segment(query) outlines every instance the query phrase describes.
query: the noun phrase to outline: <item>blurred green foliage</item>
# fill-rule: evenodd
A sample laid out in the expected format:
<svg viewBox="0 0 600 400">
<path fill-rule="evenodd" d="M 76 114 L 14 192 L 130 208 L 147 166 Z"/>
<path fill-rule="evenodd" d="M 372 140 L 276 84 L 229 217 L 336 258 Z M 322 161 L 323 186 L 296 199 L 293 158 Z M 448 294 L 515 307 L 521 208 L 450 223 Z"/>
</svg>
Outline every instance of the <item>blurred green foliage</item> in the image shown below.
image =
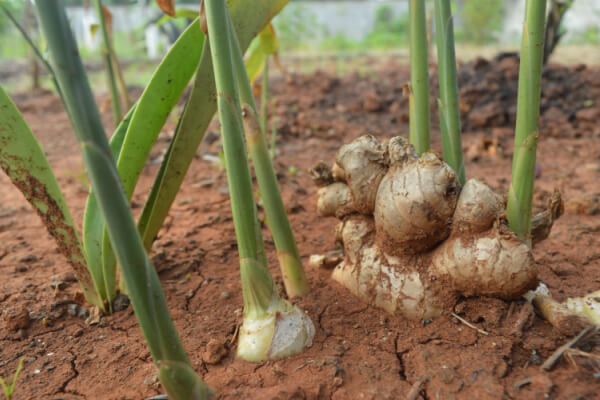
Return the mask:
<svg viewBox="0 0 600 400">
<path fill-rule="evenodd" d="M 596 44 L 600 43 L 600 27 L 596 26 L 595 26 L 587 28 L 584 32 L 583 31 L 577 39 L 576 42 L 578 41 L 587 44 Z"/>
<path fill-rule="evenodd" d="M 17 18 L 21 17 L 23 10 L 23 0 L 0 0 L 0 4 L 7 9 L 11 14 Z M 4 33 L 6 31 L 12 26 L 11 22 L 4 12 L 0 8 L 0 33 Z"/>
<path fill-rule="evenodd" d="M 325 27 L 318 25 L 316 16 L 306 8 L 301 6 L 296 9 L 294 13 L 281 13 L 273 22 L 277 34 L 282 47 L 287 50 L 292 49 L 300 49 L 304 47 L 322 33 Z"/>
<path fill-rule="evenodd" d="M 305 50 L 315 46 L 316 38 L 323 37 L 316 44 L 316 48 L 320 50 L 347 51 L 374 50 L 372 49 L 382 50 L 401 47 L 405 47 L 407 43 L 408 15 L 395 16 L 392 7 L 388 5 L 381 5 L 376 10 L 373 30 L 367 34 L 363 40 L 354 40 L 340 33 L 334 34 L 327 34 L 327 27 L 319 24 L 316 17 L 310 9 L 303 7 L 297 7 L 293 13 L 282 13 L 274 21 L 275 26 L 283 51 L 298 50 Z"/>
<path fill-rule="evenodd" d="M 407 45 L 407 37 L 409 18 L 408 13 L 400 16 L 395 16 L 392 7 L 388 5 L 381 5 L 376 11 L 374 28 L 366 37 L 363 42 L 364 48 L 386 49 L 398 47 L 403 47 Z"/>
<path fill-rule="evenodd" d="M 456 41 L 462 41 L 469 42 L 480 45 L 486 44 L 495 40 L 495 36 L 502 27 L 504 1 L 500 0 L 489 1 L 473 0 L 463 0 L 461 14 L 463 24 L 462 29 L 456 31 Z"/>
<path fill-rule="evenodd" d="M 136 5 L 134 4 L 143 5 L 155 4 L 155 0 L 103 0 L 104 5 Z M 85 2 L 85 0 L 63 0 L 66 6 L 82 6 Z M 175 0 L 175 4 L 199 4 L 199 1 L 197 2 L 189 0 Z"/>
</svg>

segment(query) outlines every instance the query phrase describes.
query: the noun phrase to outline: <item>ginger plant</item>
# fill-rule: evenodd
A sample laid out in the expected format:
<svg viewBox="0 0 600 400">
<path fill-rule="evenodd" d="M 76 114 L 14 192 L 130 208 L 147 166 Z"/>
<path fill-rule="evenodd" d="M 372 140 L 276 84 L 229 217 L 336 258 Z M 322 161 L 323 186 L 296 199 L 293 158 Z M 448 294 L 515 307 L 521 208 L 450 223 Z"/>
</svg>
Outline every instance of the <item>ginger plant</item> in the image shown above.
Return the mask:
<svg viewBox="0 0 600 400">
<path fill-rule="evenodd" d="M 314 325 L 308 316 L 296 306 L 281 298 L 268 269 L 262 236 L 258 222 L 256 205 L 254 199 L 244 134 L 247 139 L 249 149 L 252 155 L 260 187 L 269 188 L 270 195 L 276 197 L 277 186 L 259 124 L 250 85 L 242 59 L 242 55 L 227 5 L 221 0 L 207 0 L 203 3 L 206 11 L 207 33 L 214 65 L 218 110 L 221 127 L 227 177 L 229 184 L 233 219 L 239 251 L 241 280 L 244 302 L 244 316 L 239 335 L 237 356 L 250 361 L 283 358 L 300 352 L 306 347 L 310 347 L 315 333 Z M 303 283 L 295 289 L 308 290 L 302 267 L 294 262 L 299 258 L 293 242 L 285 245 L 277 244 L 284 273 L 295 270 L 300 273 L 291 282 Z M 244 105 L 244 115 L 239 99 L 251 103 Z"/>
<path fill-rule="evenodd" d="M 319 190 L 317 210 L 321 216 L 335 216 L 343 221 L 336 228 L 336 238 L 343 243 L 346 259 L 334 269 L 332 277 L 364 300 L 393 313 L 398 312 L 412 319 L 426 319 L 434 317 L 452 308 L 459 296 L 492 296 L 507 299 L 518 298 L 538 283 L 529 244 L 515 235 L 502 217 L 505 207 L 502 198 L 480 181 L 471 179 L 462 187 L 455 171 L 434 153 L 428 151 L 419 157 L 413 147 L 402 137 L 395 137 L 384 143 L 371 136 L 363 136 L 344 146 L 338 152 L 329 183 Z M 545 225 L 547 233 L 555 217 L 551 212 L 540 225 Z"/>
<path fill-rule="evenodd" d="M 110 140 L 110 146 L 126 195 L 130 199 L 157 137 L 188 83 L 195 74 L 194 86 L 177 128 L 138 221 L 138 228 L 142 236 L 145 248 L 149 250 L 170 208 L 216 108 L 213 70 L 211 55 L 197 19 L 180 36 L 157 68 L 142 95 L 116 128 Z M 33 206 L 73 268 L 88 303 L 98 307 L 105 313 L 112 313 L 112 303 L 120 287 L 122 293 L 127 291 L 123 280 L 117 281 L 117 263 L 95 194 L 91 192 L 86 204 L 81 236 L 77 230 L 56 179 L 40 146 L 10 98 L 0 89 L 0 128 L 4 145 L 0 147 L 0 166 Z M 233 0 L 230 5 L 234 26 L 238 34 L 241 49 L 245 50 L 250 41 L 289 0 L 268 0 L 257 4 L 248 0 Z M 58 81 L 55 69 L 5 7 L 0 4 L 2 9 L 19 29 L 50 75 L 69 117 L 73 117 Z M 297 263 L 296 270 L 301 271 L 301 264 Z M 38 183 L 41 188 L 32 189 Z"/>
<path fill-rule="evenodd" d="M 120 266 L 122 290 L 126 290 L 158 371 L 159 378 L 171 399 L 203 399 L 212 397 L 213 391 L 196 375 L 174 327 L 157 274 L 144 247 L 151 245 L 181 181 L 170 181 L 165 193 L 162 179 L 172 173 L 172 164 L 164 163 L 160 170 L 145 207 L 137 227 L 128 204 L 151 148 L 168 115 L 196 70 L 196 84 L 222 88 L 222 76 L 231 73 L 231 60 L 223 59 L 224 51 L 215 52 L 208 47 L 198 20 L 191 24 L 165 57 L 141 97 L 117 128 L 109 144 L 62 2 L 37 1 L 36 5 L 49 49 L 51 71 L 81 147 L 92 190 L 87 201 L 81 241 L 54 175 L 38 143 L 15 105 L 0 86 L 0 166 L 36 210 L 74 269 L 88 302 L 107 312 L 112 312 L 112 301 L 116 293 L 116 264 Z M 245 358 L 253 360 L 284 357 L 296 353 L 311 343 L 315 328 L 309 318 L 295 306 L 280 298 L 266 267 L 264 249 L 254 212 L 250 221 L 234 217 L 236 228 L 252 235 L 240 241 L 240 249 L 244 248 L 242 264 L 244 296 L 247 301 L 246 316 L 260 317 L 255 325 L 244 324 L 240 338 L 246 337 Z M 242 47 L 286 4 L 287 0 L 267 0 L 258 5 L 250 1 L 233 0 L 230 5 L 234 17 L 231 21 L 222 18 L 229 15 L 224 2 L 216 3 L 217 11 L 221 7 L 220 39 L 213 46 L 228 46 L 230 59 L 233 44 L 242 67 Z M 295 295 L 305 294 L 308 288 L 293 237 L 289 228 L 287 241 L 281 248 L 283 271 L 289 271 Z M 217 103 L 211 91 L 193 91 L 186 110 L 201 104 L 191 118 L 193 122 L 207 122 L 214 113 Z M 183 176 L 191 160 L 181 153 L 175 141 L 193 134 L 201 140 L 203 131 L 181 128 L 170 146 L 168 155 L 178 159 L 176 175 Z M 243 204 L 234 208 L 234 216 L 246 213 L 252 196 L 238 196 L 247 189 L 237 178 L 245 176 L 236 172 L 231 187 L 233 204 Z M 227 135 L 229 143 L 235 142 L 234 154 L 245 153 L 245 142 L 234 135 L 239 131 Z M 270 163 L 262 167 L 274 177 Z M 188 120 L 185 111 L 180 127 Z M 281 198 L 278 191 L 273 191 L 272 196 Z M 228 160 L 236 159 L 229 151 Z M 236 124 L 242 123 L 238 112 Z"/>
<path fill-rule="evenodd" d="M 542 310 L 556 310 L 555 314 L 545 312 L 551 322 L 558 320 L 557 311 L 565 314 L 579 312 L 580 321 L 598 324 L 598 303 L 594 294 L 568 301 L 564 306 L 554 302 L 542 291 L 528 292 L 539 284 L 532 254 L 532 246 L 547 237 L 555 220 L 563 213 L 560 194 L 555 192 L 545 211 L 531 218 L 538 124 L 545 7 L 545 0 L 527 0 L 522 46 L 513 178 L 508 196 L 508 204 L 487 185 L 475 179 L 465 180 L 461 153 L 454 50 L 449 0 L 435 1 L 441 97 L 439 101 L 443 151 L 446 161 L 429 151 L 428 102 L 415 102 L 414 95 L 428 96 L 425 84 L 417 78 L 424 73 L 413 68 L 427 69 L 423 24 L 423 0 L 411 1 L 411 61 L 410 144 L 401 136 L 382 142 L 372 136 L 363 136 L 341 147 L 331 170 L 322 164 L 313 170 L 315 181 L 319 186 L 317 210 L 321 216 L 334 216 L 341 220 L 336 229 L 336 238 L 344 246 L 345 258 L 333 271 L 332 277 L 360 298 L 392 313 L 398 312 L 412 319 L 427 319 L 451 310 L 460 296 L 488 296 L 515 300 L 526 294 Z"/>
</svg>

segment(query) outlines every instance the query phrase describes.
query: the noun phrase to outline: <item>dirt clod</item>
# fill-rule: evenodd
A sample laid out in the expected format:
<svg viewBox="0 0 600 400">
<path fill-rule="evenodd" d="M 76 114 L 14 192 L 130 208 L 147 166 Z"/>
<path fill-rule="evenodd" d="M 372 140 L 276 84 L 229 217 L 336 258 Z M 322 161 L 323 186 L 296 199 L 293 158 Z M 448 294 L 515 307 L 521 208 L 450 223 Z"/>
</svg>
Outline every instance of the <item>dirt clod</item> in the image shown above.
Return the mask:
<svg viewBox="0 0 600 400">
<path fill-rule="evenodd" d="M 23 329 L 27 329 L 31 322 L 29 311 L 25 307 L 19 306 L 20 307 L 6 309 L 3 313 L 3 318 L 5 322 L 8 329 L 14 332 Z"/>
<path fill-rule="evenodd" d="M 214 365 L 218 363 L 227 355 L 229 350 L 226 346 L 226 341 L 217 339 L 211 339 L 206 346 L 204 351 L 202 355 L 202 359 L 208 364 Z"/>
</svg>

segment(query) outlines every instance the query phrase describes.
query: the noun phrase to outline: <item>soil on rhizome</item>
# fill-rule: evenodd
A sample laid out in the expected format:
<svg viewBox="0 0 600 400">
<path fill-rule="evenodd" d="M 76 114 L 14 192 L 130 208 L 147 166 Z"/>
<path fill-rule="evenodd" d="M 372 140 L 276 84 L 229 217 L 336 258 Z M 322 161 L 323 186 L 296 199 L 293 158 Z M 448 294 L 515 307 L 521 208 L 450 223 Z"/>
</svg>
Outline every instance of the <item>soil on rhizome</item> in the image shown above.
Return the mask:
<svg viewBox="0 0 600 400">
<path fill-rule="evenodd" d="M 402 96 L 402 86 L 408 79 L 407 67 L 390 62 L 371 67 L 367 73 L 352 72 L 341 78 L 325 72 L 280 78 L 273 83 L 279 136 L 277 168 L 283 193 L 313 291 L 299 302 L 316 324 L 317 331 L 312 348 L 295 357 L 274 362 L 252 364 L 236 359 L 234 334 L 243 314 L 237 255 L 225 177 L 219 166 L 203 160 L 204 153 L 218 154 L 217 125 L 211 127 L 151 254 L 160 274 L 173 317 L 196 370 L 222 398 L 305 399 L 399 399 L 411 393 L 423 399 L 599 399 L 600 383 L 590 359 L 562 359 L 547 373 L 539 365 L 568 340 L 538 316 L 527 302 L 477 298 L 460 300 L 453 312 L 489 334 L 482 334 L 448 315 L 430 321 L 410 322 L 364 304 L 329 278 L 330 270 L 308 268 L 308 255 L 336 250 L 333 238 L 336 219 L 316 216 L 316 189 L 307 171 L 319 158 L 330 163 L 340 145 L 366 133 L 386 138 L 407 132 L 407 101 Z M 81 308 L 75 303 L 82 301 L 67 264 L 36 215 L 4 175 L 0 176 L 0 272 L 4 282 L 0 291 L 0 375 L 12 375 L 20 357 L 26 357 L 15 399 L 142 399 L 161 392 L 153 365 L 130 307 L 89 326 Z M 556 223 L 550 237 L 533 251 L 541 277 L 558 300 L 600 289 L 600 221 L 596 215 L 600 190 L 600 69 L 555 66 L 545 71 L 535 204 L 540 209 L 556 186 L 563 192 L 567 212 Z M 480 59 L 461 67 L 460 78 L 467 174 L 483 180 L 499 193 L 506 193 L 509 184 L 518 64 L 513 56 L 504 56 L 490 63 Z M 71 129 L 57 97 L 47 93 L 24 93 L 14 98 L 43 144 L 73 210 L 75 220 L 80 221 L 86 195 L 81 161 Z M 138 214 L 159 164 L 154 161 L 148 164 L 132 204 Z M 29 327 L 16 331 L 9 329 L 10 320 L 26 310 Z M 151 158 L 159 160 L 173 128 L 172 124 L 163 133 Z M 267 240 L 271 269 L 282 289 L 273 243 Z M 589 342 L 581 349 L 598 354 L 598 343 Z M 440 150 L 439 133 L 434 126 L 433 147 Z M 103 113 L 107 124 L 110 118 L 108 109 Z"/>
</svg>

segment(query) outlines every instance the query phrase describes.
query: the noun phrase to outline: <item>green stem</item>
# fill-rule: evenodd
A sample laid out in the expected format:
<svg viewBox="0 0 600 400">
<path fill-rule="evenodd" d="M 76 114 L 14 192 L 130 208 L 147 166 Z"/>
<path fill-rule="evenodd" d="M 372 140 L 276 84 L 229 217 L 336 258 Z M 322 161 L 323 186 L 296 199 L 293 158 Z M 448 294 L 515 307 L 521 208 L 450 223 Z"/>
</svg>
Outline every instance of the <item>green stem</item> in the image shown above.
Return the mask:
<svg viewBox="0 0 600 400">
<path fill-rule="evenodd" d="M 271 118 L 273 119 L 272 123 L 270 141 L 270 156 L 272 160 L 275 160 L 276 156 L 277 138 L 277 121 L 275 115 Z"/>
<path fill-rule="evenodd" d="M 414 146 L 416 151 L 420 154 L 429 150 L 430 145 L 429 132 L 429 121 L 430 117 L 429 94 L 428 55 L 427 32 L 425 14 L 425 0 L 409 0 L 410 26 L 410 61 L 411 87 L 409 100 L 410 126 L 410 143 Z"/>
<path fill-rule="evenodd" d="M 262 134 L 266 139 L 268 132 L 268 112 L 269 90 L 269 56 L 265 55 L 264 64 L 262 77 L 261 100 L 261 122 Z"/>
<path fill-rule="evenodd" d="M 538 124 L 541 87 L 541 77 L 544 43 L 544 32 L 546 0 L 526 0 L 526 13 L 521 50 L 518 91 L 517 116 L 512 171 L 512 179 L 508 197 L 507 210 L 507 215 L 509 226 L 517 236 L 525 239 L 529 237 L 531 220 L 533 192 L 534 185 L 536 161 L 536 153 L 539 128 Z"/>
<path fill-rule="evenodd" d="M 261 91 L 261 126 L 263 134 L 266 140 L 269 129 L 268 122 L 268 110 L 270 105 L 272 110 L 274 108 L 273 104 L 269 104 L 270 100 L 269 89 L 269 57 L 267 54 L 265 57 L 263 71 L 263 85 Z M 277 133 L 275 120 L 275 116 L 273 116 L 269 150 L 271 160 L 275 160 L 276 154 L 276 139 Z"/>
<path fill-rule="evenodd" d="M 116 78 L 111 54 L 113 53 L 109 34 L 107 28 L 101 0 L 94 0 L 94 4 L 98 17 L 103 37 L 103 41 L 102 54 L 104 58 L 105 66 L 107 73 L 107 77 L 111 98 L 112 110 L 113 108 L 114 123 L 117 124 L 121 119 L 122 115 L 119 94 L 117 87 Z"/>
<path fill-rule="evenodd" d="M 168 150 L 152 188 L 151 195 L 145 205 L 140 220 L 144 225 L 141 230 L 145 244 L 149 249 L 163 223 L 195 155 L 198 147 L 217 109 L 216 92 L 212 61 L 208 41 L 205 41 L 193 86 L 187 104 Z M 265 0 L 260 2 L 246 1 L 232 1 L 230 11 L 241 47 L 245 51 L 256 34 L 261 31 L 269 20 L 274 17 L 290 0 Z"/>
<path fill-rule="evenodd" d="M 222 140 L 229 186 L 233 218 L 238 245 L 244 302 L 246 316 L 260 317 L 266 314 L 273 297 L 279 297 L 266 265 L 259 255 L 262 239 L 258 237 L 257 214 L 243 132 L 238 91 L 233 69 L 231 36 L 228 24 L 228 12 L 226 3 L 222 0 L 204 0 L 211 54 L 213 59 L 217 96 L 218 112 L 221 125 Z"/>
<path fill-rule="evenodd" d="M 252 159 L 265 209 L 277 251 L 285 287 L 289 297 L 303 296 L 310 291 L 296 243 L 281 195 L 266 143 L 266 136 L 261 132 L 266 132 L 267 122 L 263 119 L 263 131 L 258 123 L 259 118 L 255 101 L 244 63 L 242 53 L 231 21 L 229 21 L 230 33 L 232 44 L 233 61 L 241 98 L 245 133 L 249 152 Z M 268 74 L 263 76 L 263 91 L 269 88 L 265 86 Z M 263 105 L 269 101 L 263 96 Z M 266 113 L 264 109 L 263 118 Z"/>
<path fill-rule="evenodd" d="M 194 382 L 183 388 L 173 381 L 180 381 L 181 372 L 173 372 L 172 364 L 178 366 L 177 371 L 185 370 L 188 374 L 192 367 L 180 341 L 169 313 L 164 295 L 156 272 L 144 249 L 117 171 L 86 74 L 67 18 L 62 1 L 36 1 L 42 29 L 47 40 L 51 59 L 71 114 L 71 121 L 83 153 L 83 159 L 102 214 L 105 219 L 110 239 L 121 267 L 122 278 L 126 281 L 134 311 L 147 342 L 152 356 L 160 371 L 159 375 L 170 396 L 175 399 L 191 398 L 192 394 L 198 393 L 197 398 L 209 398 L 211 391 L 197 376 Z M 171 388 L 178 387 L 177 393 Z M 186 375 L 185 382 L 190 382 Z"/>
<path fill-rule="evenodd" d="M 131 108 L 132 104 L 128 91 L 123 72 L 117 57 L 116 52 L 111 45 L 111 61 L 112 59 L 114 69 L 116 73 L 117 81 L 123 96 L 125 103 L 125 107 L 127 111 Z"/>
<path fill-rule="evenodd" d="M 443 156 L 446 161 L 457 173 L 461 184 L 465 184 L 465 171 L 462 153 L 460 118 L 454 38 L 450 0 L 435 0 L 436 41 L 437 45 L 440 98 L 438 103 Z"/>
<path fill-rule="evenodd" d="M 50 75 L 56 90 L 64 106 L 65 104 L 64 97 L 61 90 L 57 80 L 56 75 L 53 68 L 48 62 L 27 32 L 24 28 L 16 19 L 4 4 L 0 3 L 0 7 L 11 21 L 13 24 L 19 31 L 32 50 L 33 50 L 39 61 L 43 64 L 47 71 Z"/>
</svg>

